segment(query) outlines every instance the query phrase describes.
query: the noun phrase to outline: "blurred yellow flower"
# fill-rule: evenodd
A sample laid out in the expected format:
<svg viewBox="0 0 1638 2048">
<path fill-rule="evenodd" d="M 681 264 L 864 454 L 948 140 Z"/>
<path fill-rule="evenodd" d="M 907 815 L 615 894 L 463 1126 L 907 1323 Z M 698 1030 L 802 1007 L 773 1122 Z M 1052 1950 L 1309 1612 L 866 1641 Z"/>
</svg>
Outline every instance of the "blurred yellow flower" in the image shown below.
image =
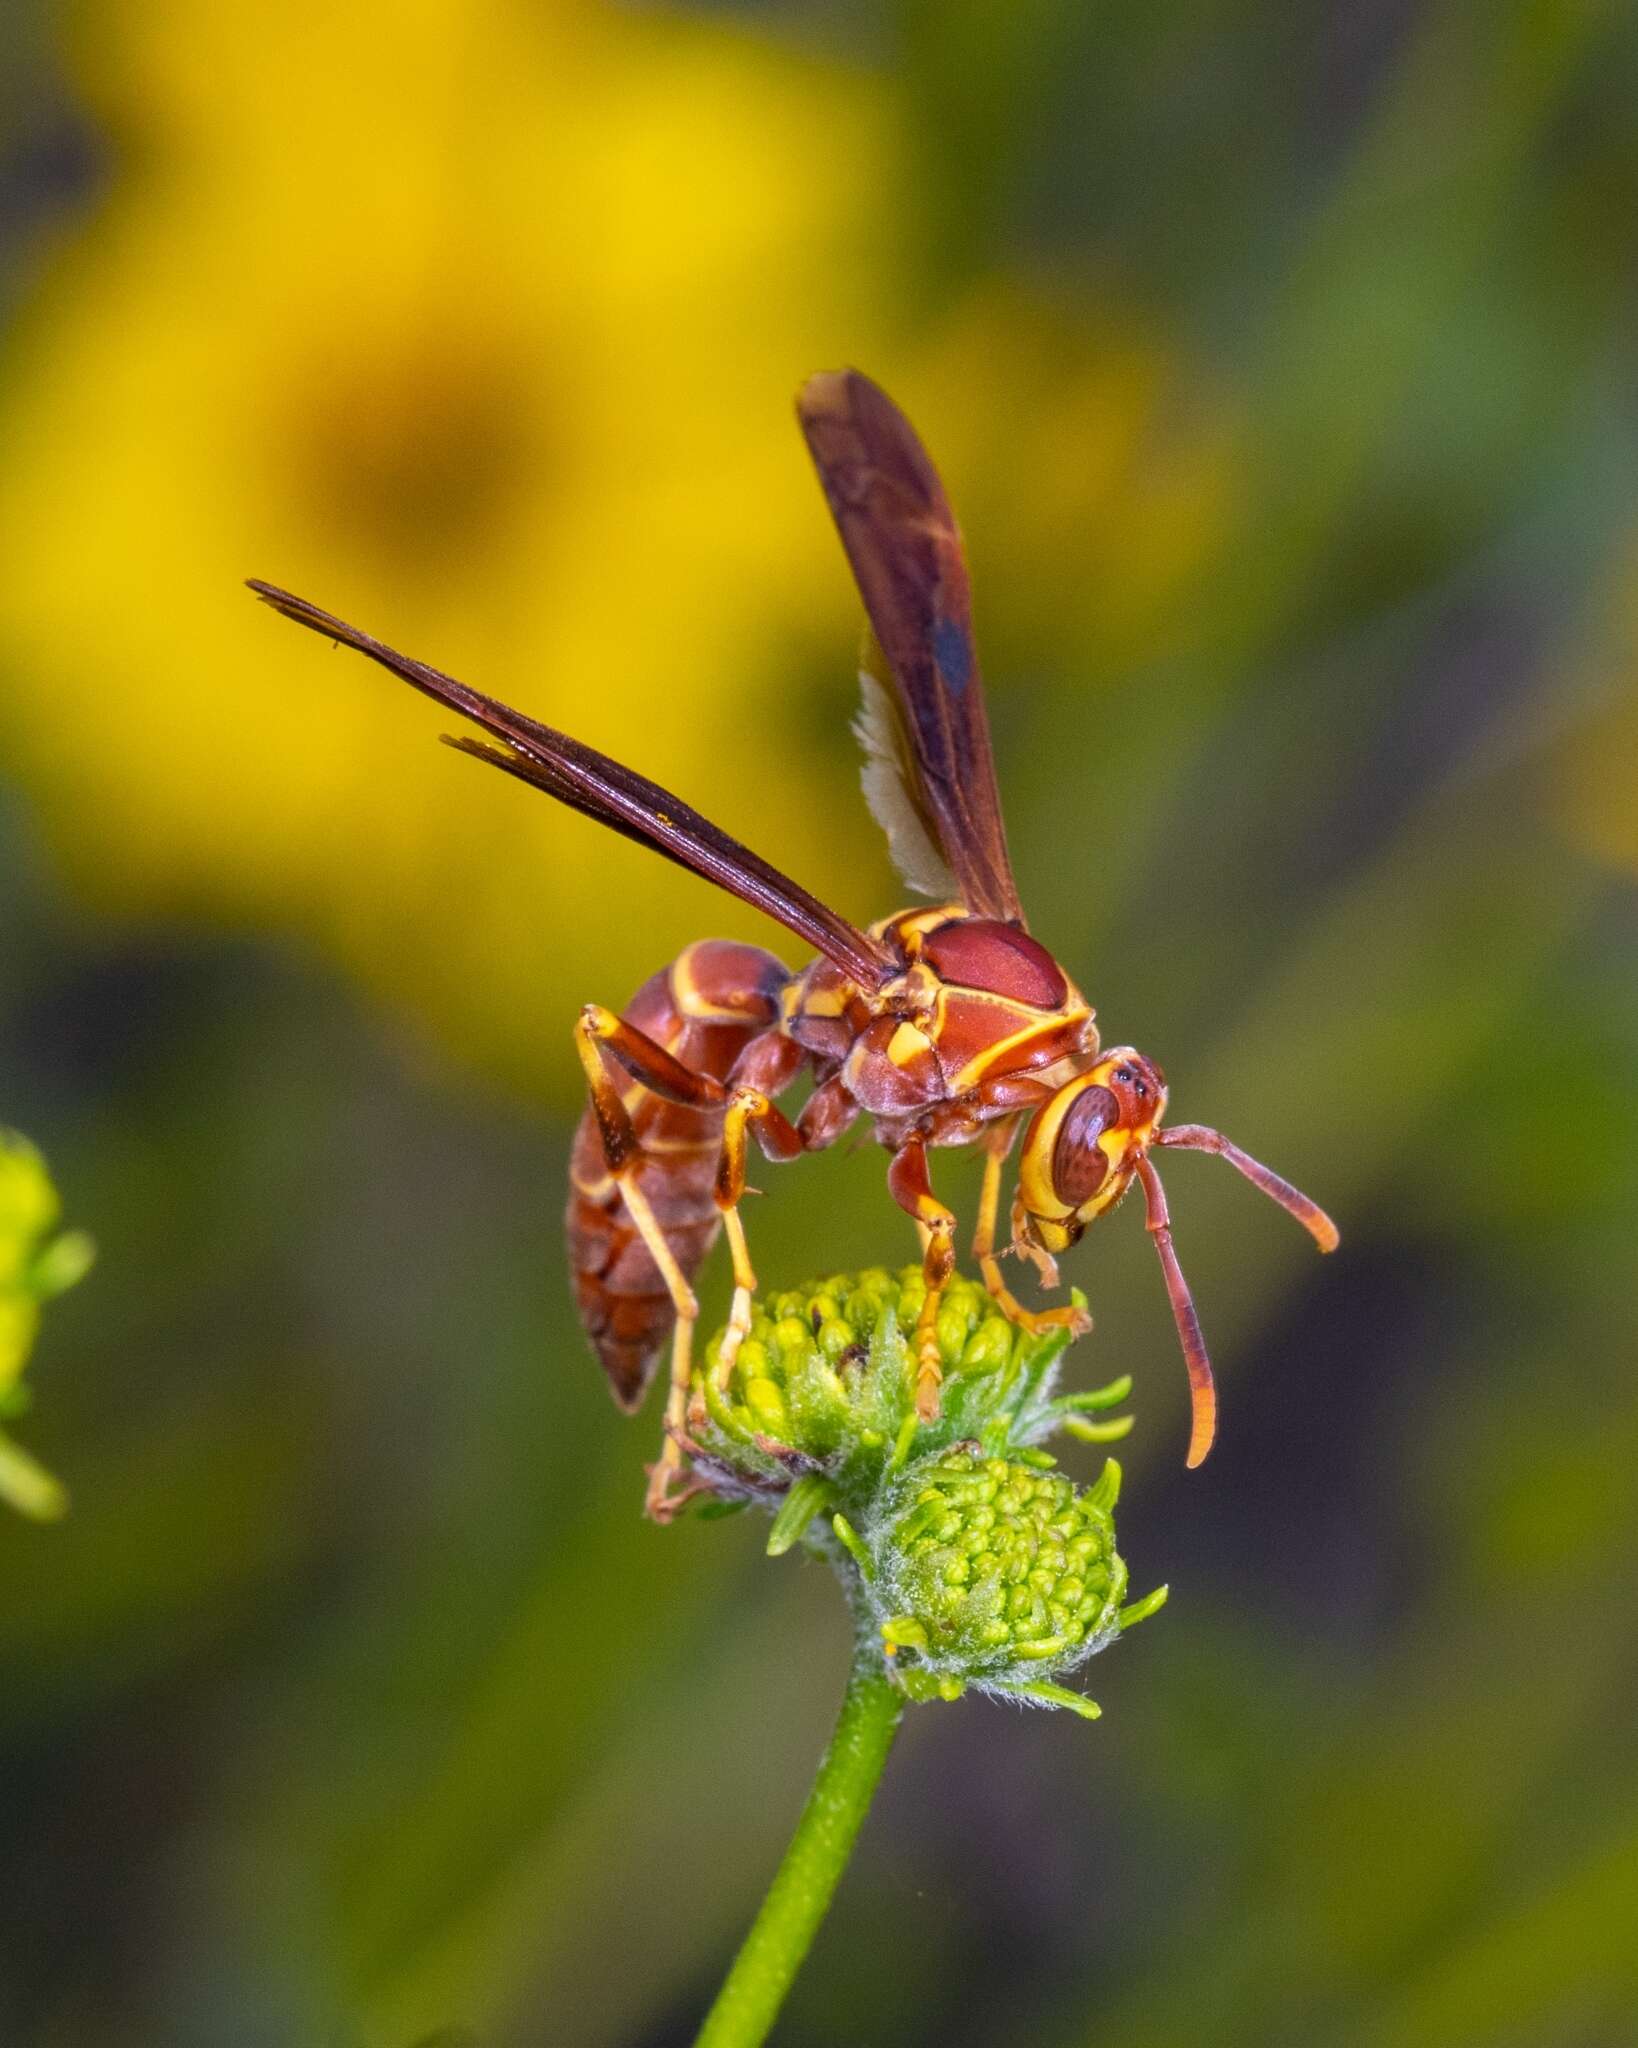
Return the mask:
<svg viewBox="0 0 1638 2048">
<path fill-rule="evenodd" d="M 362 668 L 296 641 L 239 588 L 246 573 L 274 577 L 673 781 L 809 874 L 820 868 L 824 819 L 817 801 L 768 826 L 769 791 L 784 788 L 770 649 L 794 579 L 823 575 L 823 552 L 792 541 L 819 521 L 789 414 L 802 371 L 873 342 L 887 135 L 873 88 L 718 29 L 565 0 L 542 7 L 431 0 L 399 10 L 269 9 L 255 27 L 203 0 L 168 0 L 135 16 L 107 8 L 83 29 L 81 79 L 122 160 L 102 215 L 51 263 L 13 360 L 0 497 L 0 641 L 8 679 L 0 730 L 79 885 L 109 902 L 288 922 L 517 1073 L 539 1074 L 539 987 L 622 998 L 576 978 L 588 953 L 644 974 L 702 918 L 697 886 L 426 743 L 437 721 Z"/>
<path fill-rule="evenodd" d="M 980 551 L 980 613 L 1088 631 L 1104 666 L 1141 647 L 1218 530 L 1224 447 L 1218 428 L 1160 435 L 1187 371 L 1154 334 L 1106 309 L 1048 311 L 1014 282 L 984 282 L 931 332 L 898 342 L 897 248 L 916 226 L 885 87 L 711 24 L 575 1 L 419 0 L 407 10 L 284 8 L 246 21 L 203 0 L 160 0 L 137 16 L 106 7 L 81 22 L 80 82 L 120 161 L 101 213 L 53 255 L 12 356 L 0 478 L 0 737 L 79 888 L 112 906 L 291 928 L 490 1067 L 568 1099 L 576 1069 L 540 1045 L 582 997 L 616 1001 L 689 937 L 714 929 L 769 937 L 756 918 L 621 842 L 426 743 L 445 721 L 364 667 L 293 636 L 240 589 L 248 573 L 274 580 L 657 775 L 860 919 L 882 913 L 885 872 L 845 754 L 853 626 L 843 568 L 789 415 L 795 383 L 815 366 L 858 360 L 902 391 L 946 464 Z M 822 660 L 836 672 L 834 746 L 816 749 L 790 685 Z"/>
</svg>

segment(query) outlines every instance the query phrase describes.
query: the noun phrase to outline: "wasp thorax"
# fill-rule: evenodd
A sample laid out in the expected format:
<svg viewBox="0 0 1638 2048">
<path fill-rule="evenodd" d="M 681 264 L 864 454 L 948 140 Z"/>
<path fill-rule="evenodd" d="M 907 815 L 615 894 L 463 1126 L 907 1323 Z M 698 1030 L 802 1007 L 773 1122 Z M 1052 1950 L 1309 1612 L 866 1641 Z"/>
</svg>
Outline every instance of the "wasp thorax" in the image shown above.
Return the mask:
<svg viewBox="0 0 1638 2048">
<path fill-rule="evenodd" d="M 954 920 L 926 935 L 922 954 L 943 981 L 954 985 L 986 991 L 1041 1010 L 1057 1010 L 1068 1000 L 1069 987 L 1064 973 L 1043 946 L 1020 928 L 997 920 L 974 918 Z"/>
</svg>

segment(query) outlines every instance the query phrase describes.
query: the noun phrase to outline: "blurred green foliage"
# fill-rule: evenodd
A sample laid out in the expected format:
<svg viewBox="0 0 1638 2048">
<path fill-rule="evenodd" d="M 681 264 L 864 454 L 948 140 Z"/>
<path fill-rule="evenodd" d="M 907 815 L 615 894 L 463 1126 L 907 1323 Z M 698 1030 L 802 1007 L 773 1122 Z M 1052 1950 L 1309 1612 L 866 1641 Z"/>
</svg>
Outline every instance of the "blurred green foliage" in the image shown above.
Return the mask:
<svg viewBox="0 0 1638 2048">
<path fill-rule="evenodd" d="M 1097 1729 L 975 1701 L 912 1716 L 870 1830 L 777 2038 L 791 2048 L 1122 2047 L 1609 2048 L 1634 2036 L 1638 1912 L 1638 1385 L 1634 1379 L 1638 556 L 1631 224 L 1638 215 L 1638 20 L 1606 0 L 1367 0 L 1355 7 L 980 5 L 621 7 L 571 0 L 236 12 L 181 0 L 48 11 L 26 0 L 6 17 L 0 78 L 0 1109 L 39 1144 L 102 1261 L 41 1328 L 29 1444 L 74 1494 L 66 1521 L 0 1524 L 0 2040 L 21 2047 L 404 2048 L 452 2025 L 492 2044 L 686 2042 L 793 1820 L 847 1663 L 834 1589 L 743 1522 L 655 1531 L 637 1518 L 652 1423 L 619 1420 L 574 1327 L 555 1226 L 576 1083 L 567 1025 L 705 932 L 765 933 L 698 885 L 430 745 L 431 716 L 270 622 L 235 579 L 271 574 L 663 777 L 857 917 L 896 905 L 850 756 L 854 599 L 786 410 L 801 374 L 851 357 L 899 395 L 939 456 L 967 530 L 1014 856 L 1033 919 L 1118 1036 L 1162 1060 L 1177 1115 L 1216 1122 L 1326 1202 L 1345 1245 L 1324 1263 L 1227 1173 L 1179 1159 L 1170 1204 L 1224 1386 L 1221 1445 L 1185 1479 L 1183 1374 L 1138 1218 L 1103 1223 L 1068 1265 L 1098 1315 L 1083 1374 L 1137 1378 L 1121 1551 L 1173 1604 L 1107 1668 Z M 873 1151 L 771 1170 L 748 1222 L 768 1281 L 908 1256 Z M 970 1217 L 976 1174 L 941 1158 L 940 1188 Z"/>
<path fill-rule="evenodd" d="M 37 1333 L 41 1305 L 82 1278 L 94 1256 L 90 1240 L 81 1232 L 54 1233 L 59 1214 L 58 1197 L 37 1151 L 18 1135 L 0 1128 L 0 1418 L 9 1419 L 27 1411 L 30 1396 L 21 1379 Z M 0 1428 L 0 1500 L 37 1520 L 55 1520 L 66 1509 L 66 1496 L 58 1483 Z"/>
</svg>

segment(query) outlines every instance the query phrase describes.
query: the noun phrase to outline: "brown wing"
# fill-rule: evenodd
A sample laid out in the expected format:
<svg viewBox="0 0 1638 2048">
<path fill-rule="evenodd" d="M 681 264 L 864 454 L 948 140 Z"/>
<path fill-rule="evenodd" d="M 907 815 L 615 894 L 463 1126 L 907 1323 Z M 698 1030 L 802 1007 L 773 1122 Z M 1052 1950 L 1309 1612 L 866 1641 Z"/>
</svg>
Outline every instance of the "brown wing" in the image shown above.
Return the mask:
<svg viewBox="0 0 1638 2048">
<path fill-rule="evenodd" d="M 417 689 L 484 728 L 499 745 L 463 736 L 447 742 L 532 784 L 577 811 L 649 847 L 767 913 L 835 963 L 858 984 L 874 988 L 892 971 L 889 957 L 869 937 L 664 788 L 585 745 L 527 717 L 427 665 L 406 656 L 304 600 L 253 578 L 251 591 L 286 617 L 368 656 Z"/>
<path fill-rule="evenodd" d="M 869 616 L 900 711 L 917 786 L 910 792 L 916 810 L 932 818 L 940 846 L 968 906 L 982 915 L 1022 921 L 1023 916 L 1010 866 L 972 629 L 970 587 L 960 532 L 937 474 L 909 422 L 880 388 L 854 369 L 811 377 L 798 396 L 797 414 Z"/>
</svg>

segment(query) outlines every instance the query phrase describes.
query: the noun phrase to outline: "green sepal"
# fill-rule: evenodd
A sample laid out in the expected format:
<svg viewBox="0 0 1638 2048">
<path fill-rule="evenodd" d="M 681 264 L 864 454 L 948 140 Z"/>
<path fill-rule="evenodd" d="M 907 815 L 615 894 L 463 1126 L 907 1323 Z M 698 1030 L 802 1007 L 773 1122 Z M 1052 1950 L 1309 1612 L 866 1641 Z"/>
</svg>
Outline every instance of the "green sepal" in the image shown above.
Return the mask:
<svg viewBox="0 0 1638 2048">
<path fill-rule="evenodd" d="M 1166 1604 L 1169 1593 L 1169 1586 L 1164 1584 L 1139 1600 L 1122 1607 L 1117 1616 L 1117 1625 L 1123 1633 L 1155 1613 Z"/>
<path fill-rule="evenodd" d="M 862 1577 L 868 1582 L 874 1578 L 875 1570 L 870 1554 L 845 1516 L 838 1512 L 833 1515 L 831 1524 L 834 1534 L 860 1571 Z"/>
<path fill-rule="evenodd" d="M 834 1500 L 834 1490 L 825 1476 L 810 1472 L 798 1479 L 786 1495 L 775 1516 L 766 1545 L 766 1554 L 771 1557 L 781 1556 L 801 1540 L 816 1515 Z"/>
<path fill-rule="evenodd" d="M 885 1467 L 886 1474 L 890 1476 L 899 1473 L 906 1464 L 920 1425 L 920 1416 L 913 1411 L 904 1417 L 896 1436 L 892 1450 Z"/>
<path fill-rule="evenodd" d="M 1083 1442 L 1097 1444 L 1119 1441 L 1129 1435 L 1135 1424 L 1135 1418 L 1130 1416 L 1118 1417 L 1102 1423 L 1094 1423 L 1077 1414 L 1067 1413 L 1062 1416 L 1060 1425 L 1067 1434 Z"/>
<path fill-rule="evenodd" d="M 695 1519 L 699 1521 L 716 1521 L 742 1513 L 751 1505 L 747 1498 L 724 1499 L 719 1497 L 703 1499 L 694 1509 Z"/>
<path fill-rule="evenodd" d="M 1046 1681 L 1036 1683 L 1015 1683 L 987 1684 L 985 1690 L 1014 1697 L 1047 1706 L 1067 1709 L 1088 1720 L 1100 1719 L 1103 1711 L 1097 1702 L 1068 1688 Z"/>
<path fill-rule="evenodd" d="M 906 1648 L 925 1649 L 928 1644 L 928 1634 L 923 1624 L 911 1616 L 902 1615 L 889 1618 L 882 1623 L 881 1632 L 886 1653 L 891 1656 Z"/>
<path fill-rule="evenodd" d="M 1101 1388 L 1073 1393 L 1059 1398 L 1054 1405 L 1066 1412 L 1077 1410 L 1099 1410 L 1118 1405 L 1130 1396 L 1133 1382 L 1130 1374 L 1125 1374 Z"/>
<path fill-rule="evenodd" d="M 952 1702 L 962 1697 L 966 1689 L 964 1682 L 955 1676 L 912 1667 L 908 1668 L 893 1664 L 893 1676 L 909 1699 L 920 1702 L 941 1701 Z"/>
<path fill-rule="evenodd" d="M 1122 1468 L 1116 1459 L 1108 1458 L 1098 1479 L 1089 1490 L 1088 1500 L 1091 1505 L 1111 1513 L 1118 1502 L 1123 1478 Z"/>
</svg>

